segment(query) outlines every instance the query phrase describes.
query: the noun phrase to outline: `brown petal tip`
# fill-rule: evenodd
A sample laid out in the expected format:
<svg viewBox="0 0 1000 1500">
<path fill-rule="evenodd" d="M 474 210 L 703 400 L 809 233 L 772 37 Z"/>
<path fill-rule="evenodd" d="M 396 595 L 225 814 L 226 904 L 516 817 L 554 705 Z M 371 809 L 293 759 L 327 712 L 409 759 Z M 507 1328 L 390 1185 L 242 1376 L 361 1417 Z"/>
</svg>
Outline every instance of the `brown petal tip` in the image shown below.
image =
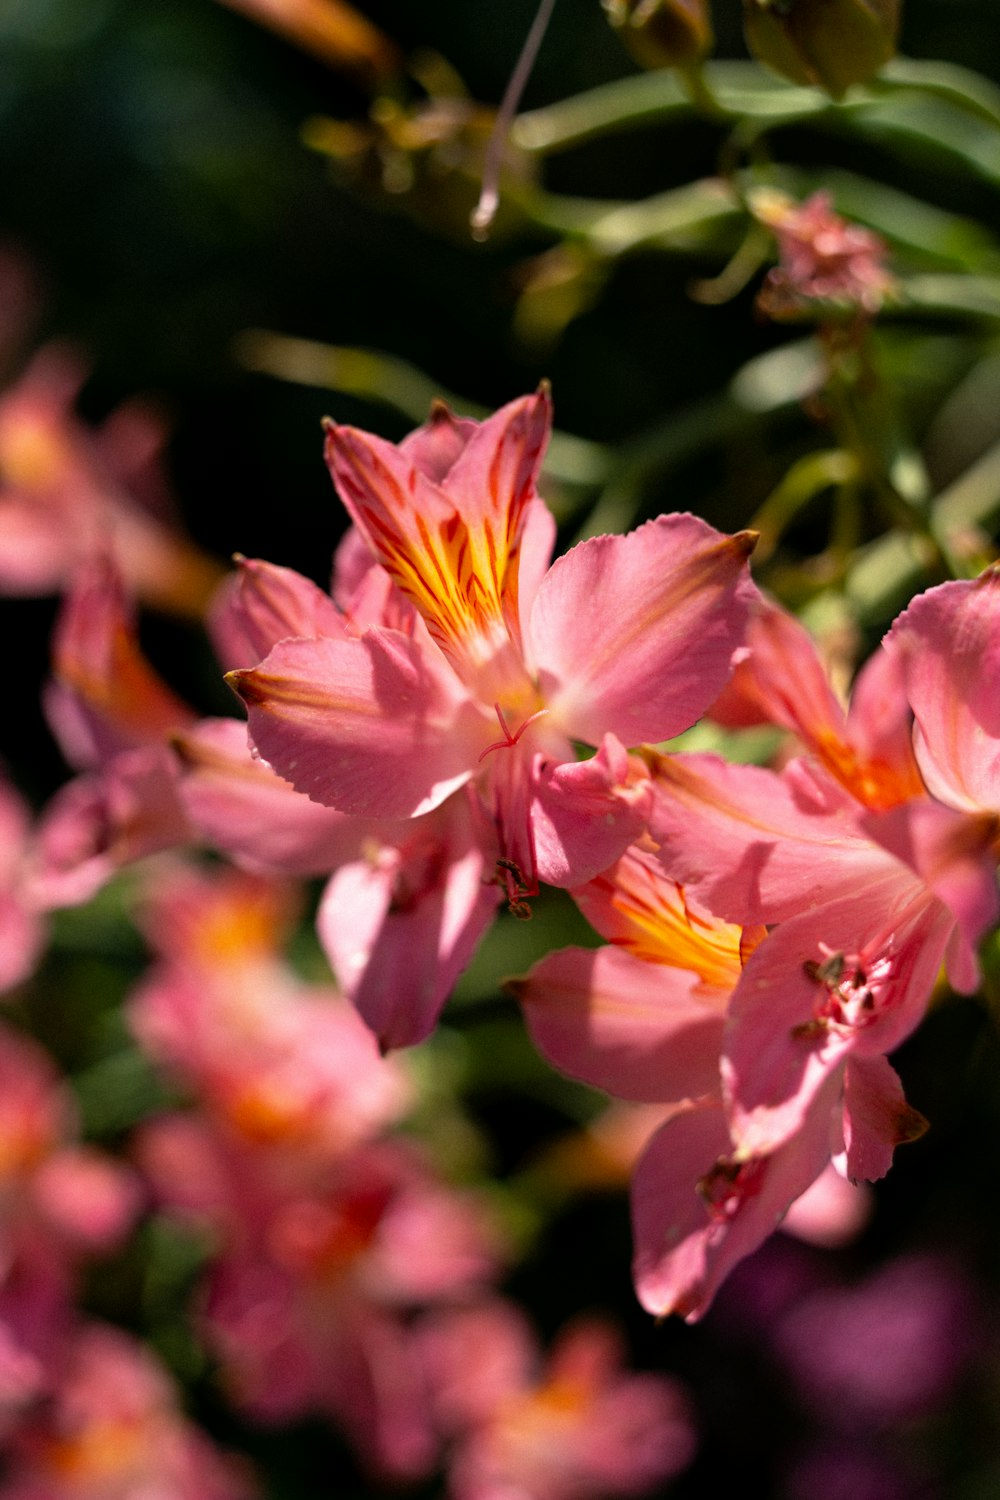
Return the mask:
<svg viewBox="0 0 1000 1500">
<path fill-rule="evenodd" d="M 730 543 L 734 551 L 744 557 L 749 557 L 756 547 L 760 537 L 760 533 L 754 530 L 746 529 L 732 535 L 730 539 Z"/>
<path fill-rule="evenodd" d="M 224 674 L 224 681 L 247 706 L 256 706 L 262 704 L 265 700 L 265 695 L 258 683 L 253 670 L 237 669 Z"/>
</svg>

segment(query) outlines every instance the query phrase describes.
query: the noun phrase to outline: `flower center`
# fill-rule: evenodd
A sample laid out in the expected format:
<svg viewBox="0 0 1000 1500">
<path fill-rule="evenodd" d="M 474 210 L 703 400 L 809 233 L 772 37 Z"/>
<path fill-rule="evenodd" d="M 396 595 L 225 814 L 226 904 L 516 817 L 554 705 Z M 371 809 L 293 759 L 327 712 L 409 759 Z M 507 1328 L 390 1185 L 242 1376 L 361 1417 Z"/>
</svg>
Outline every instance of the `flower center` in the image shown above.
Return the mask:
<svg viewBox="0 0 1000 1500">
<path fill-rule="evenodd" d="M 888 960 L 877 961 L 867 969 L 860 960 L 848 960 L 843 952 L 828 952 L 820 961 L 808 960 L 802 965 L 807 978 L 819 987 L 822 992 L 815 1005 L 813 1019 L 793 1029 L 793 1036 L 812 1037 L 831 1032 L 846 1038 L 868 1026 L 877 1018 L 880 995 L 887 977 Z"/>
</svg>

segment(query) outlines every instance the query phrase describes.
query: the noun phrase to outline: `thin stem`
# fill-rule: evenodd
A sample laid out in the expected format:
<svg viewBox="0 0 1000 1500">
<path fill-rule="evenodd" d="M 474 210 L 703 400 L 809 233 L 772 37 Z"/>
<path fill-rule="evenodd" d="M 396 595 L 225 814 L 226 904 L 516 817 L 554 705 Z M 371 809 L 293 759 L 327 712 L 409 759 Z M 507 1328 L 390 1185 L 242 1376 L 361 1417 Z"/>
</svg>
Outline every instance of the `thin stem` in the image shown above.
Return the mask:
<svg viewBox="0 0 1000 1500">
<path fill-rule="evenodd" d="M 486 151 L 480 197 L 470 219 L 473 239 L 485 240 L 499 203 L 499 185 L 502 162 L 508 134 L 523 91 L 529 77 L 545 34 L 556 0 L 541 0 L 533 22 L 506 89 L 494 123 Z"/>
</svg>

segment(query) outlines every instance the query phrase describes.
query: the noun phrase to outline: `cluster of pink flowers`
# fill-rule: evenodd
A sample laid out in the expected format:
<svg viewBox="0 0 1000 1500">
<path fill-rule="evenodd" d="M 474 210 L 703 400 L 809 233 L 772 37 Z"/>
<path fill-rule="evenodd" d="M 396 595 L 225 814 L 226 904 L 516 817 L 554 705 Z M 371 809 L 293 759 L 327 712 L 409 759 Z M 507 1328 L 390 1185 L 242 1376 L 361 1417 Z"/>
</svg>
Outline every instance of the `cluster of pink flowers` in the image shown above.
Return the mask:
<svg viewBox="0 0 1000 1500">
<path fill-rule="evenodd" d="M 553 952 L 511 983 L 537 1047 L 555 1066 L 619 1099 L 653 1106 L 633 1183 L 636 1291 L 650 1312 L 700 1318 L 727 1274 L 791 1213 L 851 1220 L 851 1184 L 883 1177 L 896 1146 L 924 1130 L 886 1056 L 920 1023 L 943 968 L 959 991 L 978 984 L 977 944 L 998 919 L 1000 721 L 991 662 L 1000 645 L 1000 573 L 932 588 L 905 609 L 841 705 L 807 632 L 750 581 L 751 534 L 726 536 L 692 515 L 663 515 L 626 535 L 588 539 L 550 564 L 556 524 L 535 487 L 552 420 L 545 390 L 476 423 L 441 408 L 398 447 L 354 428 L 328 427 L 326 459 L 352 524 L 336 555 L 331 594 L 286 568 L 245 559 L 215 596 L 208 621 L 217 654 L 250 720 L 201 720 L 154 671 L 139 647 L 131 598 L 109 533 L 74 566 L 56 631 L 47 713 L 76 776 L 31 828 L 14 792 L 4 789 L 0 975 L 8 988 L 24 979 L 40 951 L 44 910 L 87 900 L 123 865 L 151 856 L 142 924 L 155 957 L 127 1010 L 139 1046 L 189 1102 L 141 1126 L 128 1173 L 72 1141 L 73 1124 L 45 1062 L 14 1034 L 0 1038 L 0 1201 L 0 1419 L 18 1433 L 10 1496 L 137 1494 L 58 1478 L 101 1470 L 113 1425 L 115 1462 L 162 1463 L 162 1493 L 237 1495 L 250 1481 L 197 1446 L 161 1373 L 121 1335 L 78 1321 L 71 1290 L 78 1258 L 124 1235 L 143 1195 L 210 1244 L 194 1312 L 233 1403 L 262 1423 L 332 1413 L 372 1468 L 401 1478 L 424 1475 L 445 1447 L 457 1500 L 640 1493 L 687 1462 L 694 1442 L 683 1395 L 666 1379 L 625 1373 L 613 1333 L 596 1323 L 565 1332 L 545 1367 L 528 1330 L 492 1290 L 504 1249 L 481 1202 L 445 1182 L 429 1157 L 397 1131 L 413 1089 L 403 1064 L 385 1052 L 425 1039 L 500 906 L 525 919 L 543 883 L 566 889 L 606 946 Z M 662 748 L 704 714 L 788 732 L 780 770 Z M 316 930 L 336 984 L 306 984 L 281 956 L 303 877 L 325 877 Z M 201 846 L 229 861 L 212 873 L 180 852 Z"/>
<path fill-rule="evenodd" d="M 399 626 L 334 637 L 325 624 L 280 641 L 258 666 L 229 677 L 248 705 L 255 753 L 312 798 L 356 816 L 419 816 L 472 792 L 511 903 L 520 910 L 542 879 L 568 888 L 610 949 L 552 954 L 515 985 L 538 1045 L 559 1067 L 622 1098 L 664 1102 L 671 1112 L 639 1161 L 634 1188 L 637 1290 L 650 1310 L 699 1317 L 731 1265 L 761 1242 L 833 1159 L 853 1181 L 882 1177 L 896 1145 L 923 1130 L 886 1058 L 922 1017 L 943 962 L 957 989 L 977 985 L 976 944 L 997 918 L 997 725 L 991 720 L 989 666 L 996 636 L 997 578 L 941 586 L 914 600 L 859 678 L 849 711 L 842 707 L 803 628 L 755 592 L 745 570 L 750 538 L 725 538 L 690 516 L 664 516 L 629 535 L 583 542 L 545 572 L 551 528 L 533 486 L 548 411 L 545 394 L 510 406 L 479 427 L 441 413 L 398 448 L 352 430 L 329 429 L 327 461 L 384 592 L 399 599 Z M 669 739 L 709 708 L 737 664 L 726 702 L 795 733 L 806 752 L 777 771 L 635 747 Z M 572 740 L 601 747 L 588 760 L 572 758 Z"/>
</svg>

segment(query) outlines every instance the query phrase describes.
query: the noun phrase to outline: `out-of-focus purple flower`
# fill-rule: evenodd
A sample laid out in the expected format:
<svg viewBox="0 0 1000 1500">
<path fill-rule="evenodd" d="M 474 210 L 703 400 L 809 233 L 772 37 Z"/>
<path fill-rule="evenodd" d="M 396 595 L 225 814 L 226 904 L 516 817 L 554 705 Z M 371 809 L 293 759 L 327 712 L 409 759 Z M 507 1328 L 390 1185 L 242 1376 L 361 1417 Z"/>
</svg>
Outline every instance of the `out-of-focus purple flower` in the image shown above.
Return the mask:
<svg viewBox="0 0 1000 1500">
<path fill-rule="evenodd" d="M 892 1261 L 856 1286 L 818 1289 L 788 1308 L 773 1332 L 774 1345 L 791 1372 L 804 1399 L 821 1411 L 825 1422 L 846 1427 L 884 1427 L 928 1413 L 947 1398 L 975 1350 L 976 1341 L 969 1283 L 958 1267 L 929 1253 Z"/>
</svg>

